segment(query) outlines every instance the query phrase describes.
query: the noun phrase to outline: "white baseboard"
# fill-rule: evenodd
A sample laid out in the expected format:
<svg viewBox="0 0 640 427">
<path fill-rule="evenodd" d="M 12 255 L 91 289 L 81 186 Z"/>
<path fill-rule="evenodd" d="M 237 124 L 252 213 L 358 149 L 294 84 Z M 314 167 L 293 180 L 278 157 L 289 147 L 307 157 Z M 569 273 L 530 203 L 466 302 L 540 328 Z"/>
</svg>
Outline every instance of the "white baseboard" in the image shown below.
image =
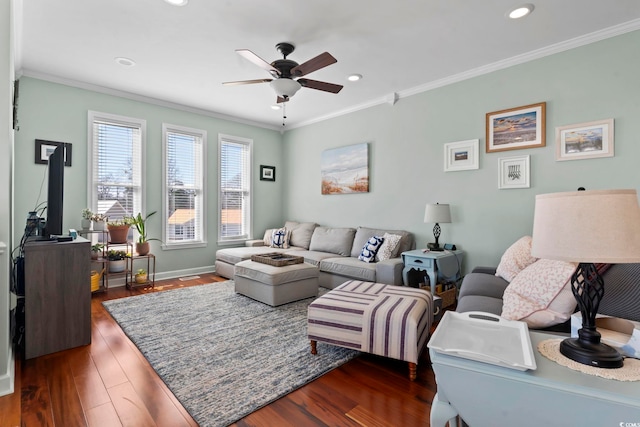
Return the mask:
<svg viewBox="0 0 640 427">
<path fill-rule="evenodd" d="M 195 268 L 188 269 L 178 270 L 156 273 L 155 279 L 156 281 L 161 280 L 172 279 L 187 276 L 191 276 L 200 274 L 213 273 L 215 272 L 215 265 L 206 266 Z M 109 280 L 109 287 L 121 287 L 125 286 L 125 277 L 119 277 L 116 279 Z"/>
<path fill-rule="evenodd" d="M 15 364 L 14 355 L 12 348 L 10 346 L 9 350 L 8 365 L 7 363 L 5 374 L 0 376 L 0 396 L 8 395 L 14 393 Z"/>
</svg>

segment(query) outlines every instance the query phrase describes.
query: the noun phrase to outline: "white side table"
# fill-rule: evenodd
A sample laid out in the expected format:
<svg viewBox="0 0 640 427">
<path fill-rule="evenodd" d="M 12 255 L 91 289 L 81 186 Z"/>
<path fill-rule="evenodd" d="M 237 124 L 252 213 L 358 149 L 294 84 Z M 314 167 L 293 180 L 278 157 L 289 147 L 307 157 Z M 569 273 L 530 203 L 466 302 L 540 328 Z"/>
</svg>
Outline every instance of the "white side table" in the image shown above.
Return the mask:
<svg viewBox="0 0 640 427">
<path fill-rule="evenodd" d="M 640 425 L 640 382 L 625 382 L 609 380 L 575 371 L 560 365 L 541 355 L 537 349 L 537 343 L 550 338 L 561 338 L 555 335 L 538 332 L 529 332 L 537 367 L 535 371 L 520 371 L 444 354 L 430 349 L 430 356 L 437 383 L 437 392 L 431 407 L 430 425 L 434 427 L 444 427 L 447 421 L 454 420 L 458 415 L 471 426 L 613 426 Z"/>
</svg>

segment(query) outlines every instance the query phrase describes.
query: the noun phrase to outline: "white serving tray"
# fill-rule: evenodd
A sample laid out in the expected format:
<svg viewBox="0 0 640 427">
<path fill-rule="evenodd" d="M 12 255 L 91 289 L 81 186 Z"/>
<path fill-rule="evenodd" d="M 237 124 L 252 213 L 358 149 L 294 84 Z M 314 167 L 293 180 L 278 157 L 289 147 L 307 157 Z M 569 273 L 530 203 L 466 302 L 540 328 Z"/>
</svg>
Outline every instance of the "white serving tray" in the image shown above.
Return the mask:
<svg viewBox="0 0 640 427">
<path fill-rule="evenodd" d="M 508 320 L 495 315 L 482 312 L 472 312 L 460 313 L 447 311 L 444 315 L 428 344 L 428 347 L 441 353 L 496 365 L 523 371 L 537 368 L 532 348 L 527 324 L 525 322 Z"/>
</svg>

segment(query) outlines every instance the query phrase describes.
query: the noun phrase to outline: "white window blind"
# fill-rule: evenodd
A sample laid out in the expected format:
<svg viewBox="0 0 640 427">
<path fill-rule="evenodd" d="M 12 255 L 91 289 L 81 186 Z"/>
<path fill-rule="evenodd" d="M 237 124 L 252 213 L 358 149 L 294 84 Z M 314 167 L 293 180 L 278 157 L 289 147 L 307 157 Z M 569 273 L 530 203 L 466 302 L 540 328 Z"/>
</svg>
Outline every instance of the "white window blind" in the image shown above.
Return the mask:
<svg viewBox="0 0 640 427">
<path fill-rule="evenodd" d="M 219 240 L 219 242 L 248 239 L 251 234 L 250 226 L 251 222 L 251 172 L 252 140 L 242 138 L 219 135 Z"/>
<path fill-rule="evenodd" d="M 163 140 L 165 156 L 164 175 L 164 229 L 163 240 L 166 247 L 182 247 L 186 245 L 201 244 L 205 242 L 205 210 L 206 204 L 204 186 L 204 164 L 206 141 L 206 132 L 201 130 L 187 128 L 178 126 L 163 124 Z"/>
<path fill-rule="evenodd" d="M 89 190 L 89 196 L 92 211 L 106 215 L 111 220 L 120 219 L 126 216 L 132 216 L 143 210 L 143 167 L 142 156 L 144 136 L 146 122 L 142 120 L 89 111 L 89 175 L 91 184 Z"/>
</svg>

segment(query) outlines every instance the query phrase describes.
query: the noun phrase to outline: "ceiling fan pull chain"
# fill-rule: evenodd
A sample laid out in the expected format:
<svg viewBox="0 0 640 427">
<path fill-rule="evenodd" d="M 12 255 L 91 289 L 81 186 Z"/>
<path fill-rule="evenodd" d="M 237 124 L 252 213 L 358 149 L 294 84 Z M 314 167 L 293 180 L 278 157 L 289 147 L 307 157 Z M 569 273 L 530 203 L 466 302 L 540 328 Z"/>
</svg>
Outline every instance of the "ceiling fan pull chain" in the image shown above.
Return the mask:
<svg viewBox="0 0 640 427">
<path fill-rule="evenodd" d="M 285 124 L 285 119 L 287 118 L 286 113 L 286 103 L 282 103 L 283 119 L 282 125 L 284 128 Z"/>
</svg>

